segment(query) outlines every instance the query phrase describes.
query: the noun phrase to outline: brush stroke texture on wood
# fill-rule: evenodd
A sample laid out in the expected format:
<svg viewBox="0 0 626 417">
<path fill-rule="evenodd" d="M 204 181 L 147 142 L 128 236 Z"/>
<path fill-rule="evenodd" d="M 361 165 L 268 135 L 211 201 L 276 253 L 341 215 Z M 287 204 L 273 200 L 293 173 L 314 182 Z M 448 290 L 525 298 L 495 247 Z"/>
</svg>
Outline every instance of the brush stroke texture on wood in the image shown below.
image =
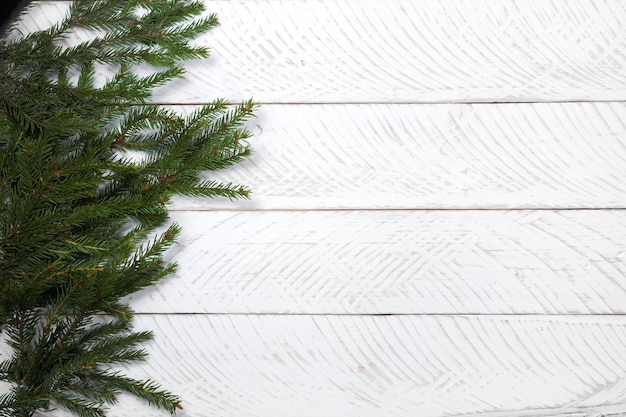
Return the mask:
<svg viewBox="0 0 626 417">
<path fill-rule="evenodd" d="M 256 137 L 251 142 L 255 154 L 245 163 L 224 171 L 209 173 L 208 178 L 250 185 L 252 200 L 234 203 L 228 200 L 176 199 L 173 209 L 257 209 L 464 208 L 626 208 L 626 105 L 622 103 L 561 103 L 525 104 L 374 105 L 265 105 L 251 125 Z M 192 106 L 179 108 L 183 112 L 189 112 Z"/>
<path fill-rule="evenodd" d="M 586 408 L 626 402 L 626 319 L 622 317 L 596 317 L 408 316 L 307 316 L 157 315 L 138 317 L 138 329 L 159 329 L 155 342 L 149 345 L 150 361 L 131 370 L 134 374 L 163 381 L 166 387 L 186 395 L 180 417 L 202 416 L 245 417 L 437 417 L 496 413 L 497 417 L 555 415 L 568 413 L 582 417 Z M 148 416 L 146 411 L 129 405 L 113 416 Z"/>
<path fill-rule="evenodd" d="M 626 3 L 620 0 L 472 0 L 387 0 L 268 0 L 246 1 L 218 0 L 207 2 L 208 10 L 218 13 L 223 25 L 197 41 L 210 45 L 213 51 L 213 59 L 189 64 L 187 78 L 156 94 L 156 101 L 172 103 L 204 103 L 216 96 L 239 100 L 251 97 L 263 103 L 370 102 L 424 102 L 626 100 L 626 28 L 623 24 Z M 42 2 L 30 14 L 23 26 L 30 29 L 44 27 L 58 18 L 68 2 Z"/>
<path fill-rule="evenodd" d="M 473 209 L 518 209 L 624 208 L 626 201 L 626 105 L 600 102 L 626 100 L 626 1 L 614 0 L 206 0 L 209 11 L 218 13 L 223 25 L 197 41 L 213 47 L 211 60 L 190 63 L 186 77 L 157 92 L 155 102 L 184 105 L 206 103 L 221 96 L 235 101 L 252 97 L 263 104 L 253 145 L 257 152 L 248 163 L 217 174 L 215 178 L 251 185 L 254 201 L 233 203 L 175 201 L 173 218 L 184 226 L 180 247 L 169 254 L 180 266 L 178 274 L 159 287 L 133 297 L 132 302 L 139 312 L 138 329 L 155 329 L 150 361 L 127 371 L 153 378 L 184 397 L 183 417 L 441 417 L 460 416 L 519 417 L 617 417 L 626 407 L 626 210 L 486 211 Z M 27 31 L 50 26 L 68 9 L 69 1 L 36 2 L 20 28 Z M 130 401 L 114 409 L 112 417 L 153 417 L 159 413 Z M 466 105 L 459 102 L 553 102 L 543 103 Z M 87 39 L 88 34 L 78 31 L 67 38 L 67 44 Z M 413 209 L 471 209 L 467 211 L 419 211 Z M 100 68 L 98 79 L 103 82 L 108 73 Z M 434 106 L 406 103 L 455 103 Z"/>
<path fill-rule="evenodd" d="M 598 314 L 624 313 L 626 306 L 626 212 L 622 211 L 350 211 L 176 212 L 173 217 L 183 228 L 180 244 L 170 255 L 179 263 L 178 273 L 155 288 L 135 296 L 135 307 L 139 312 L 168 313 L 263 313 L 366 314 L 379 313 L 424 314 L 505 313 Z"/>
</svg>

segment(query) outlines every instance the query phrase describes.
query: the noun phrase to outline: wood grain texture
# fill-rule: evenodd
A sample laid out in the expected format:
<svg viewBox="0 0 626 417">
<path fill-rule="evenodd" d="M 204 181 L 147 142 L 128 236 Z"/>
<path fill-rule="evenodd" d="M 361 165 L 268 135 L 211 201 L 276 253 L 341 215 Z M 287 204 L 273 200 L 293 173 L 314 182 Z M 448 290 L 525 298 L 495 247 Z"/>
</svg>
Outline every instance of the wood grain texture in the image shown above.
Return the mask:
<svg viewBox="0 0 626 417">
<path fill-rule="evenodd" d="M 179 247 L 167 255 L 181 264 L 175 277 L 130 299 L 139 313 L 136 328 L 156 330 L 149 363 L 127 369 L 131 374 L 153 378 L 184 397 L 183 417 L 622 417 L 626 409 L 626 210 L 552 210 L 484 211 L 475 209 L 626 208 L 626 104 L 613 102 L 626 100 L 626 3 L 621 0 L 206 0 L 208 10 L 218 13 L 223 25 L 197 41 L 213 47 L 212 59 L 190 63 L 187 76 L 157 93 L 155 102 L 174 104 L 205 103 L 222 96 L 236 101 L 252 97 L 265 104 L 253 125 L 255 156 L 243 165 L 216 174 L 213 178 L 249 184 L 255 193 L 251 202 L 175 200 L 173 218 L 184 227 Z M 38 2 L 20 26 L 26 31 L 45 27 L 65 13 L 69 1 Z M 130 400 L 113 409 L 112 417 L 165 415 Z M 66 40 L 73 44 L 88 35 L 78 32 Z M 520 101 L 553 103 L 491 104 Z M 469 210 L 421 211 L 417 209 L 473 209 Z M 108 75 L 100 68 L 99 81 Z"/>
<path fill-rule="evenodd" d="M 464 208 L 626 208 L 626 105 L 622 103 L 565 103 L 525 104 L 374 105 L 264 105 L 250 126 L 256 135 L 250 142 L 256 153 L 245 163 L 224 171 L 207 174 L 208 178 L 248 185 L 253 190 L 252 200 L 234 203 L 228 200 L 176 199 L 172 209 L 243 209 Z M 181 107 L 182 112 L 189 112 L 191 107 Z"/>
<path fill-rule="evenodd" d="M 598 314 L 626 312 L 626 211 L 577 211 L 361 211 L 175 212 L 172 218 L 184 228 L 179 245 L 170 255 L 180 264 L 177 274 L 133 299 L 136 311 L 159 313 L 207 313 L 430 314 L 501 313 Z"/>
<path fill-rule="evenodd" d="M 598 317 L 370 316 L 285 316 L 157 315 L 138 317 L 138 329 L 159 329 L 154 343 L 149 346 L 150 362 L 130 370 L 133 374 L 164 381 L 166 387 L 184 396 L 184 409 L 178 417 L 390 417 L 435 417 L 468 415 L 509 416 L 600 416 L 600 412 L 591 414 L 587 408 L 617 412 L 626 410 L 626 319 L 622 317 Z M 111 416 L 152 416 L 157 414 L 129 403 Z"/>
<path fill-rule="evenodd" d="M 141 315 L 136 318 L 136 330 L 156 330 L 155 340 L 147 345 L 150 356 L 148 363 L 124 367 L 123 371 L 131 376 L 162 381 L 165 387 L 183 396 L 184 409 L 176 414 L 180 417 L 412 417 L 477 416 L 502 417 L 623 417 L 626 404 L 626 323 L 625 317 L 405 316 L 315 316 Z M 164 417 L 169 414 L 148 407 L 142 402 L 127 397 L 111 411 L 110 417 Z M 69 417 L 68 413 L 55 411 L 49 415 Z M 0 357 L 6 353 L 6 345 L 0 342 Z"/>
<path fill-rule="evenodd" d="M 376 102 L 426 102 L 622 100 L 626 99 L 626 28 L 623 24 L 626 6 L 622 0 L 473 0 L 391 0 L 383 2 L 376 0 L 271 0 L 249 1 L 218 0 L 207 2 L 209 11 L 218 13 L 223 25 L 197 41 L 211 46 L 214 51 L 212 60 L 190 63 L 187 78 L 159 92 L 155 100 L 169 103 L 204 103 L 217 96 L 238 100 L 252 97 L 263 103 Z M 40 28 L 59 16 L 58 12 L 68 2 L 44 2 L 25 19 L 24 28 Z"/>
</svg>

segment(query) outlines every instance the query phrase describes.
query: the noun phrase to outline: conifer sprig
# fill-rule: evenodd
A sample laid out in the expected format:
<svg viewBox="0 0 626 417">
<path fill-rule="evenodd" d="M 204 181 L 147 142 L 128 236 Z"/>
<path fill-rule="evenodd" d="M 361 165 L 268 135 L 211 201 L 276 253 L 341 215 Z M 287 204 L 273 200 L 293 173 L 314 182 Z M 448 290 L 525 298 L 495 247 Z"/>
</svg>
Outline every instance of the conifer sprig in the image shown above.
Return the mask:
<svg viewBox="0 0 626 417">
<path fill-rule="evenodd" d="M 133 311 L 122 298 L 155 283 L 172 272 L 176 264 L 164 262 L 162 253 L 174 243 L 181 229 L 175 224 L 167 225 L 167 204 L 174 194 L 209 197 L 247 198 L 249 191 L 243 186 L 203 179 L 201 172 L 229 167 L 250 155 L 245 124 L 256 107 L 251 101 L 236 106 L 219 99 L 186 117 L 148 102 L 154 89 L 183 74 L 182 62 L 208 56 L 207 47 L 191 45 L 192 38 L 218 25 L 215 15 L 205 17 L 202 2 L 187 0 L 74 0 L 66 18 L 46 30 L 21 35 L 14 30 L 0 40 L 0 330 L 11 354 L 0 357 L 0 379 L 11 384 L 10 392 L 0 395 L 0 417 L 32 417 L 37 411 L 64 408 L 84 417 L 102 417 L 122 392 L 130 393 L 172 413 L 182 405 L 179 397 L 161 389 L 155 382 L 136 380 L 114 370 L 114 365 L 145 360 L 147 354 L 141 347 L 153 334 L 132 331 Z M 92 38 L 68 47 L 62 42 L 77 30 L 89 31 Z M 106 67 L 111 75 L 105 80 L 96 76 L 96 66 Z"/>
</svg>

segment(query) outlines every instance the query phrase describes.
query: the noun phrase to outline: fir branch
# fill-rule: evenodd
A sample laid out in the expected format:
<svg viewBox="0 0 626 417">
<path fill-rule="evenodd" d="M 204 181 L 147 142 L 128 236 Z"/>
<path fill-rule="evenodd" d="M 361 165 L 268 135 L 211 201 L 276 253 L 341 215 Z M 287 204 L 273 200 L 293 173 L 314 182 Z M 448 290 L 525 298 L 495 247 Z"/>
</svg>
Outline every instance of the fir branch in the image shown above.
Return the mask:
<svg viewBox="0 0 626 417">
<path fill-rule="evenodd" d="M 183 62 L 208 56 L 207 47 L 191 45 L 192 38 L 218 25 L 215 15 L 203 16 L 203 3 L 191 0 L 75 0 L 64 20 L 43 31 L 3 38 L 0 45 L 0 328 L 13 354 L 0 362 L 0 379 L 13 384 L 10 392 L 0 396 L 0 417 L 32 417 L 37 411 L 60 407 L 84 417 L 106 416 L 106 406 L 115 403 L 120 393 L 128 392 L 172 413 L 181 408 L 180 398 L 164 390 L 152 381 L 139 381 L 111 370 L 110 366 L 146 360 L 146 352 L 140 346 L 152 338 L 152 333 L 132 331 L 133 311 L 122 298 L 158 282 L 173 272 L 176 264 L 164 262 L 164 252 L 175 243 L 180 227 L 168 224 L 167 203 L 174 194 L 208 197 L 247 198 L 249 191 L 243 186 L 203 179 L 203 171 L 226 168 L 250 155 L 245 124 L 256 107 L 251 101 L 236 106 L 219 99 L 186 117 L 159 106 L 146 104 L 154 89 L 183 74 Z M 92 38 L 67 48 L 60 41 L 78 29 L 92 33 Z M 113 72 L 100 86 L 96 85 L 95 64 L 107 66 Z M 153 68 L 148 75 L 138 76 L 138 68 Z"/>
</svg>

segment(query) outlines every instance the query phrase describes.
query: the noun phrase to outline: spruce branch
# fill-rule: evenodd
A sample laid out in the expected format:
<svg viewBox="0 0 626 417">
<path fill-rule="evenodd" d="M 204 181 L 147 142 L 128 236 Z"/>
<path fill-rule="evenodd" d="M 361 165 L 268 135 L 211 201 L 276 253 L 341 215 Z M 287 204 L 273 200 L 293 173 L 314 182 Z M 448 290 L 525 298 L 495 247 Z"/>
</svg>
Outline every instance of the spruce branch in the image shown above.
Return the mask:
<svg viewBox="0 0 626 417">
<path fill-rule="evenodd" d="M 116 365 L 146 360 L 147 354 L 141 345 L 152 338 L 152 333 L 133 331 L 133 311 L 123 298 L 158 282 L 173 272 L 176 265 L 164 261 L 164 252 L 175 243 L 181 227 L 168 223 L 168 201 L 176 194 L 204 197 L 248 198 L 246 187 L 202 178 L 203 172 L 226 168 L 247 158 L 250 154 L 246 124 L 256 107 L 250 100 L 235 106 L 218 99 L 185 117 L 159 105 L 147 104 L 154 89 L 184 74 L 183 62 L 209 56 L 207 47 L 191 45 L 192 39 L 219 24 L 215 15 L 205 16 L 202 2 L 190 0 L 74 0 L 66 17 L 45 30 L 24 34 L 12 32 L 0 39 L 0 329 L 12 354 L 0 359 L 0 380 L 11 383 L 11 391 L 0 395 L 0 417 L 32 417 L 37 411 L 63 408 L 83 417 L 106 416 L 108 406 L 115 403 L 122 392 L 130 393 L 172 413 L 181 408 L 181 398 L 160 388 L 155 382 L 133 379 L 114 369 Z M 79 29 L 92 37 L 67 47 L 63 41 Z M 108 67 L 111 75 L 96 85 L 96 65 Z"/>
</svg>

